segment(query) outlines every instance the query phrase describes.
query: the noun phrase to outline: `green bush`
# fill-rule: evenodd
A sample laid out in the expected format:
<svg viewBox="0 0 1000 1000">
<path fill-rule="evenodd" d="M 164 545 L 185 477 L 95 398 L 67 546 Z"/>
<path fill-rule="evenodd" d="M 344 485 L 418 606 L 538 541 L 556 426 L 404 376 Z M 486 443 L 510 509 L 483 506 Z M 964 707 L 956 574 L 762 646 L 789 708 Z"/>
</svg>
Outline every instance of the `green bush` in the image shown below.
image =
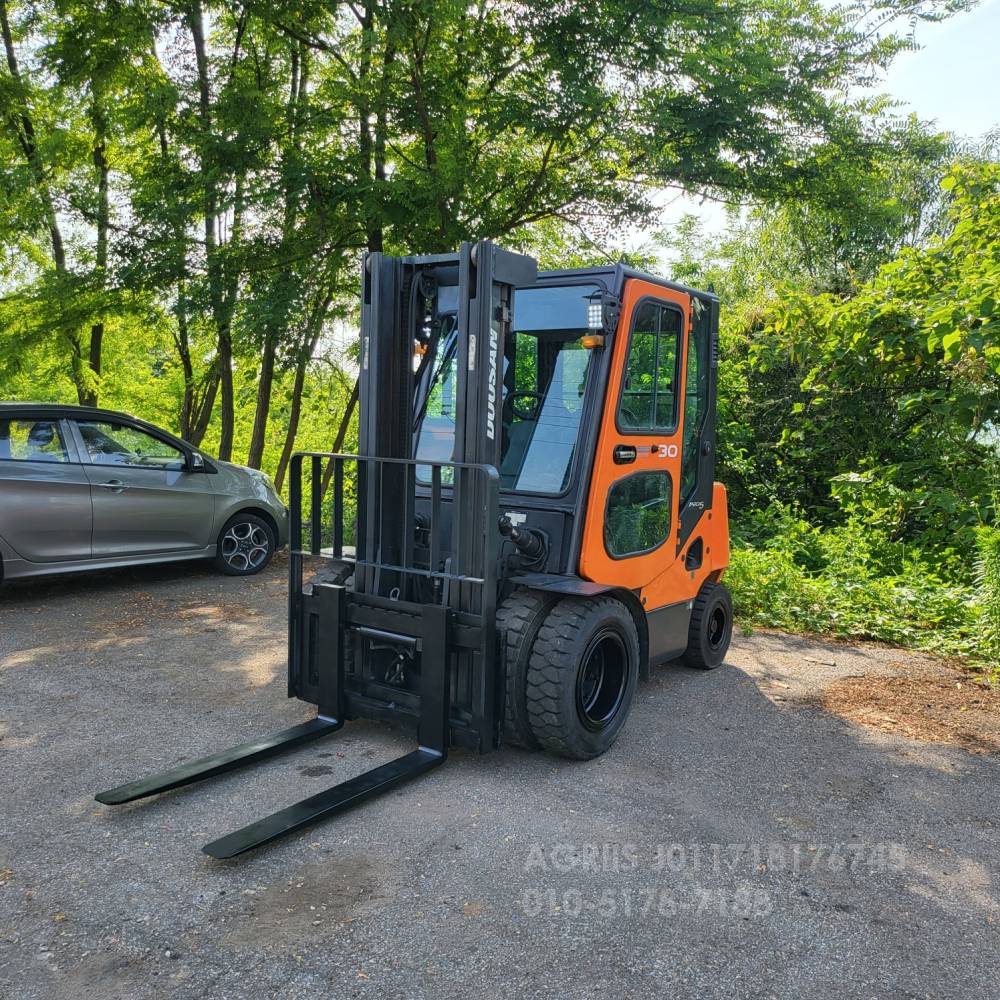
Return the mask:
<svg viewBox="0 0 1000 1000">
<path fill-rule="evenodd" d="M 976 577 L 980 613 L 981 647 L 994 673 L 1000 672 L 1000 529 L 983 527 L 977 533 L 977 546 L 979 554 Z"/>
<path fill-rule="evenodd" d="M 975 587 L 946 578 L 923 553 L 911 551 L 855 520 L 828 530 L 817 529 L 788 511 L 772 510 L 770 524 L 777 533 L 770 534 L 759 516 L 735 529 L 732 560 L 725 579 L 733 593 L 737 617 L 743 624 L 887 642 L 944 655 L 959 655 L 995 664 L 1000 623 L 1000 531 L 981 532 L 979 584 Z"/>
</svg>

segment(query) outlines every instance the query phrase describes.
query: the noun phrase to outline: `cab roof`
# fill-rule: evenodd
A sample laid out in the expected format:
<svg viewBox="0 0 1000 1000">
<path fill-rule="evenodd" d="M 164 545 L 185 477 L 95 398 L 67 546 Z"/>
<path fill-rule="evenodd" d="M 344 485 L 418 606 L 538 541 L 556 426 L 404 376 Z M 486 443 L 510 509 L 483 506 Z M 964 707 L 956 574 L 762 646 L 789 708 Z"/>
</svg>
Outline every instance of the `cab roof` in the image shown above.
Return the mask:
<svg viewBox="0 0 1000 1000">
<path fill-rule="evenodd" d="M 712 292 L 696 289 L 619 263 L 611 265 L 585 268 L 559 269 L 538 272 L 537 284 L 556 284 L 578 278 L 585 278 L 599 281 L 604 284 L 607 290 L 620 298 L 627 280 L 635 279 L 644 281 L 701 299 L 707 304 L 719 301 L 717 295 Z"/>
</svg>

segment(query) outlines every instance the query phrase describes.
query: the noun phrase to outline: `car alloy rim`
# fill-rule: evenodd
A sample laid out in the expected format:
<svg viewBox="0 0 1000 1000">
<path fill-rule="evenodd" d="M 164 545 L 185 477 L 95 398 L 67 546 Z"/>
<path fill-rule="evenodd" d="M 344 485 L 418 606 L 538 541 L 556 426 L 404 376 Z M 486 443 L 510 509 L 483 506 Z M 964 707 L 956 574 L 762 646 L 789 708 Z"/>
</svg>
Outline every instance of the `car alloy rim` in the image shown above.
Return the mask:
<svg viewBox="0 0 1000 1000">
<path fill-rule="evenodd" d="M 622 705 L 629 678 L 629 656 L 621 636 L 616 630 L 608 628 L 601 631 L 592 639 L 584 655 L 577 675 L 576 696 L 577 712 L 584 726 L 593 731 L 604 729 L 612 722 Z"/>
<path fill-rule="evenodd" d="M 269 540 L 264 528 L 249 522 L 236 522 L 225 534 L 222 544 L 222 555 L 227 564 L 234 569 L 241 571 L 258 568 L 263 564 L 267 557 L 269 546 Z"/>
</svg>

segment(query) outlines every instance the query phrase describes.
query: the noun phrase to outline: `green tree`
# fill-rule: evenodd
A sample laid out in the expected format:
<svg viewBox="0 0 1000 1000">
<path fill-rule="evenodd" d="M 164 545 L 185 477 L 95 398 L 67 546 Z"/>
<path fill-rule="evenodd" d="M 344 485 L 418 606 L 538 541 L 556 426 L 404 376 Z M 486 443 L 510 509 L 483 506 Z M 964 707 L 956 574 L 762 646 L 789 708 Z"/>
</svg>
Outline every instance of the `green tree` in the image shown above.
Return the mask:
<svg viewBox="0 0 1000 1000">
<path fill-rule="evenodd" d="M 2 0 L 0 171 L 5 372 L 14 372 L 47 344 L 70 372 L 78 398 L 93 401 L 110 376 L 104 356 L 124 356 L 109 336 L 134 336 L 135 386 L 155 378 L 176 397 L 175 425 L 194 442 L 217 443 L 222 458 L 244 453 L 253 465 L 285 465 L 303 420 L 303 398 L 351 399 L 323 359 L 334 355 L 330 330 L 354 307 L 360 251 L 428 252 L 485 237 L 544 249 L 551 257 L 583 228 L 598 246 L 626 225 L 646 221 L 657 190 L 670 184 L 729 198 L 786 198 L 820 185 L 832 163 L 848 163 L 859 178 L 891 144 L 877 118 L 878 106 L 836 96 L 865 81 L 907 43 L 889 24 L 901 16 L 932 20 L 964 6 L 951 0 L 829 7 L 817 0 L 766 0 L 754 7 L 697 0 L 683 5 L 600 0 L 584 6 L 529 2 L 262 0 L 176 0 L 151 6 L 128 0 Z"/>
<path fill-rule="evenodd" d="M 996 455 L 1000 401 L 1000 163 L 958 165 L 941 183 L 950 196 L 947 233 L 923 247 L 906 248 L 847 300 L 831 294 L 813 296 L 786 288 L 750 347 L 750 364 L 763 373 L 792 370 L 800 380 L 794 398 L 770 401 L 780 415 L 781 433 L 773 442 L 775 476 L 783 482 L 786 499 L 797 499 L 808 507 L 822 506 L 831 487 L 839 504 L 886 528 L 893 537 L 918 538 L 942 548 L 953 545 L 971 555 L 973 526 L 995 517 L 990 498 L 989 460 Z"/>
</svg>

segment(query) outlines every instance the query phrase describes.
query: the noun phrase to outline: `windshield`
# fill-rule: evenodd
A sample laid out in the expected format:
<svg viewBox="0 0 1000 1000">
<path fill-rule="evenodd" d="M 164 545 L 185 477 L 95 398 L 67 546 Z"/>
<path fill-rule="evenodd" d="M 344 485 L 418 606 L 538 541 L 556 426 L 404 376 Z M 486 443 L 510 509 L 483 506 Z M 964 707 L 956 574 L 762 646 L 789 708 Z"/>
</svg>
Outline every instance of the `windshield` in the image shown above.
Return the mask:
<svg viewBox="0 0 1000 1000">
<path fill-rule="evenodd" d="M 515 294 L 512 334 L 506 340 L 503 367 L 503 391 L 500 488 L 521 492 L 562 493 L 568 484 L 577 441 L 592 350 L 584 347 L 579 339 L 587 333 L 587 308 L 592 296 L 600 294 L 596 284 L 518 290 Z M 454 332 L 439 339 L 417 447 L 417 458 L 442 461 L 451 460 L 454 445 L 457 390 L 457 336 Z"/>
</svg>

